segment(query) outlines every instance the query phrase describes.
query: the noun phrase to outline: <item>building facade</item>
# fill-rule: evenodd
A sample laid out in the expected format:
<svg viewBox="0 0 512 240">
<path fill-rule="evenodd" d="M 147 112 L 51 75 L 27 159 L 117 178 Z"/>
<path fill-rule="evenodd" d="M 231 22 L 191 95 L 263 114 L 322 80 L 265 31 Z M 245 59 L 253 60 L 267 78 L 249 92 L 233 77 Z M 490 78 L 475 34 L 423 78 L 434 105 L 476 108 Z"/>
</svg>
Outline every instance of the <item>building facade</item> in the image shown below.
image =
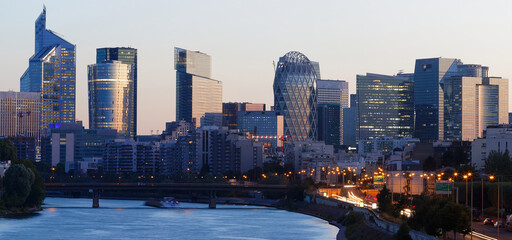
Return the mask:
<svg viewBox="0 0 512 240">
<path fill-rule="evenodd" d="M 117 131 L 120 138 L 130 138 L 135 139 L 135 137 L 134 121 L 135 123 L 133 90 L 134 80 L 133 64 L 124 64 L 119 61 L 106 61 L 101 63 L 88 66 L 89 103 L 89 129 L 113 129 Z"/>
<path fill-rule="evenodd" d="M 380 137 L 412 137 L 414 130 L 414 99 L 413 101 L 414 85 L 413 81 L 408 78 L 401 77 L 367 73 L 366 75 L 357 75 L 357 84 L 356 88 L 357 94 L 357 125 L 356 129 L 357 133 L 356 140 L 369 139 Z"/>
<path fill-rule="evenodd" d="M 487 127 L 483 134 L 482 138 L 475 139 L 471 144 L 471 165 L 475 167 L 475 169 L 480 170 L 485 168 L 485 161 L 488 157 L 491 152 L 494 151 L 501 153 L 504 153 L 505 151 L 512 152 L 512 125 L 499 125 L 497 126 L 493 126 Z"/>
<path fill-rule="evenodd" d="M 444 140 L 444 91 L 442 86 L 446 78 L 457 75 L 459 71 L 457 67 L 459 60 L 447 58 L 431 58 L 427 59 L 416 59 L 414 75 L 414 105 L 416 111 L 415 126 L 415 137 L 425 142 L 433 142 L 437 140 Z"/>
<path fill-rule="evenodd" d="M 206 112 L 213 113 L 218 113 L 222 114 L 222 82 L 211 79 L 211 56 L 197 51 L 191 51 L 179 48 L 175 48 L 175 59 L 176 81 L 176 121 L 183 120 L 193 123 L 196 127 L 200 127 L 200 119 L 204 116 Z"/>
<path fill-rule="evenodd" d="M 76 66 L 75 45 L 65 40 L 53 31 L 46 29 L 46 7 L 35 22 L 35 52 L 29 61 L 29 67 L 23 74 L 20 79 L 20 88 L 21 92 L 36 92 L 41 93 L 42 98 L 41 113 L 41 129 L 48 128 L 49 124 L 64 123 L 71 123 L 75 121 L 75 103 L 76 73 Z"/>
<path fill-rule="evenodd" d="M 492 77 L 482 77 L 480 74 L 473 77 L 459 76 L 448 77 L 445 81 L 443 86 L 445 98 L 444 121 L 444 137 L 446 141 L 471 141 L 482 136 L 484 130 L 488 126 L 508 123 L 508 79 Z M 462 66 L 466 71 L 467 67 Z"/>
<path fill-rule="evenodd" d="M 11 137 L 22 135 L 28 137 L 33 137 L 39 140 L 41 127 L 40 128 L 41 116 L 41 94 L 37 92 L 22 92 L 4 91 L 0 93 L 0 136 Z"/>
<path fill-rule="evenodd" d="M 276 115 L 275 111 L 242 111 L 238 113 L 237 127 L 240 131 L 244 132 L 248 132 L 253 136 L 251 137 L 259 142 L 263 143 L 266 148 L 279 148 L 283 147 L 284 121 L 283 116 L 279 115 Z"/>
<path fill-rule="evenodd" d="M 307 139 L 311 139 L 315 140 L 317 137 L 317 85 L 317 81 L 320 77 L 318 63 L 310 61 L 305 55 L 299 52 L 292 51 L 280 58 L 276 67 L 273 87 L 274 93 L 274 109 L 276 114 L 284 116 L 284 136 L 291 141 L 303 141 Z"/>
<path fill-rule="evenodd" d="M 336 151 L 341 147 L 342 131 L 342 125 L 340 117 L 342 115 L 340 110 L 341 110 L 340 104 L 334 103 L 320 103 L 317 105 L 318 115 L 318 140 L 324 142 L 329 145 L 333 145 Z"/>
<path fill-rule="evenodd" d="M 348 82 L 340 80 L 317 80 L 317 89 L 318 97 L 317 101 L 318 105 L 325 104 L 335 104 L 339 105 L 339 116 L 331 116 L 335 118 L 327 119 L 327 121 L 332 123 L 337 122 L 339 126 L 335 127 L 339 132 L 337 135 L 338 140 L 333 139 L 325 144 L 330 144 L 336 146 L 335 148 L 337 149 L 344 144 L 343 141 L 344 130 L 343 125 L 343 109 L 349 107 Z M 327 139 L 327 136 L 324 136 L 326 132 L 320 133 L 320 129 L 319 132 L 318 139 L 321 140 Z M 319 117 L 320 120 L 320 114 Z"/>
<path fill-rule="evenodd" d="M 133 90 L 132 88 L 133 96 L 133 116 L 130 128 L 133 129 L 134 134 L 132 135 L 137 136 L 137 88 L 138 84 L 137 79 L 137 49 L 126 47 L 116 47 L 112 48 L 101 48 L 97 49 L 96 64 L 101 63 L 105 61 L 110 61 L 114 60 L 119 61 L 124 64 L 133 64 Z"/>
<path fill-rule="evenodd" d="M 357 107 L 356 102 L 357 99 L 356 94 L 351 94 L 350 97 L 350 107 L 348 108 L 343 108 L 343 143 L 346 146 L 356 147 L 356 120 L 357 116 L 356 111 Z"/>
<path fill-rule="evenodd" d="M 265 104 L 242 103 L 236 102 L 230 102 L 228 103 L 223 103 L 222 120 L 222 126 L 228 127 L 230 129 L 237 129 L 237 119 L 238 121 L 237 113 L 240 111 L 265 111 Z"/>
</svg>

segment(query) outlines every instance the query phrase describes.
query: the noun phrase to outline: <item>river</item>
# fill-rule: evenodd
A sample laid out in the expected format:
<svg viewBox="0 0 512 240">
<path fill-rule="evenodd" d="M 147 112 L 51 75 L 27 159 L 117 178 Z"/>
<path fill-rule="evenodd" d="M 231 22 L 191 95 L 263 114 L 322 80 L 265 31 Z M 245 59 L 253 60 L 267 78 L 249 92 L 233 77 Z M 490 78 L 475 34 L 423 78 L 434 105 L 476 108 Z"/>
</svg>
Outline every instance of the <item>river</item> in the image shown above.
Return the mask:
<svg viewBox="0 0 512 240">
<path fill-rule="evenodd" d="M 33 216 L 24 218 L 0 218 L 0 239 L 195 239 L 247 239 L 252 240 L 275 239 L 336 239 L 337 228 L 318 218 L 268 207 L 221 205 L 217 205 L 217 209 L 209 209 L 207 204 L 181 203 L 182 209 L 160 209 L 144 206 L 144 201 L 124 200 L 100 200 L 100 208 L 95 209 L 91 208 L 92 200 L 87 199 L 46 198 L 44 210 Z"/>
</svg>

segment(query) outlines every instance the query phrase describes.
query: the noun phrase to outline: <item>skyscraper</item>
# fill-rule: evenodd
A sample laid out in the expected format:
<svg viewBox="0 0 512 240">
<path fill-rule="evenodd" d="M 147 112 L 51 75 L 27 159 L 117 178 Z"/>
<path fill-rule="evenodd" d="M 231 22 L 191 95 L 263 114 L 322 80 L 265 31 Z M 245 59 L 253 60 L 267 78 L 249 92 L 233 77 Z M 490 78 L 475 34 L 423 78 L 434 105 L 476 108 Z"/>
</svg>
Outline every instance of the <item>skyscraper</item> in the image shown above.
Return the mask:
<svg viewBox="0 0 512 240">
<path fill-rule="evenodd" d="M 131 128 L 134 132 L 134 136 L 137 136 L 137 83 L 137 49 L 126 47 L 117 47 L 113 48 L 101 48 L 97 49 L 97 57 L 96 64 L 101 63 L 105 61 L 116 60 L 121 62 L 125 64 L 133 64 L 134 68 L 133 69 L 133 99 L 134 97 L 133 104 L 133 120 L 130 124 L 132 125 Z"/>
<path fill-rule="evenodd" d="M 299 52 L 292 51 L 280 58 L 276 67 L 273 87 L 274 91 L 274 109 L 277 115 L 282 115 L 284 118 L 284 134 L 288 141 L 304 141 L 308 139 L 316 140 L 317 136 L 317 95 L 316 82 L 320 77 L 318 63 L 310 61 L 306 56 Z"/>
<path fill-rule="evenodd" d="M 348 108 L 344 108 L 343 111 L 343 130 L 344 128 L 343 135 L 343 145 L 355 147 L 356 145 L 356 120 L 357 116 L 356 111 L 357 107 L 356 102 L 357 98 L 356 94 L 351 94 L 350 97 L 350 107 Z"/>
<path fill-rule="evenodd" d="M 463 64 L 460 59 L 433 58 L 429 59 L 417 59 L 414 76 L 414 94 L 416 115 L 415 136 L 424 142 L 429 142 L 440 140 L 458 141 L 462 140 L 469 141 L 482 136 L 482 132 L 488 125 L 504 124 L 508 122 L 508 80 L 496 77 L 488 77 L 489 68 L 478 64 Z"/>
<path fill-rule="evenodd" d="M 134 117 L 134 93 L 133 89 L 134 79 L 134 64 L 125 64 L 120 61 L 111 60 L 88 66 L 89 103 L 89 129 L 115 129 L 118 133 L 118 137 L 135 139 L 135 131 L 133 127 Z"/>
<path fill-rule="evenodd" d="M 408 78 L 368 73 L 365 75 L 357 75 L 357 84 L 356 88 L 357 94 L 357 130 L 356 141 L 381 137 L 412 137 L 414 128 L 414 120 L 413 81 Z"/>
<path fill-rule="evenodd" d="M 414 102 L 416 115 L 415 126 L 415 137 L 419 138 L 422 142 L 432 142 L 438 140 L 444 140 L 444 91 L 442 87 L 446 78 L 457 75 L 458 71 L 457 64 L 460 60 L 445 58 L 430 58 L 428 59 L 417 59 L 416 62 L 414 76 Z"/>
<path fill-rule="evenodd" d="M 319 131 L 318 140 L 326 141 L 326 144 L 335 146 L 335 148 L 339 148 L 339 146 L 343 145 L 343 108 L 348 108 L 349 105 L 348 82 L 340 80 L 318 80 L 317 83 L 318 100 L 317 98 L 318 105 L 329 105 L 329 112 L 332 113 L 324 116 L 332 116 L 329 118 L 324 118 L 324 121 L 328 122 L 332 124 L 337 124 L 338 126 L 329 127 L 326 125 L 323 126 L 330 131 Z M 334 111 L 338 112 L 339 116 L 332 115 L 333 110 Z M 338 105 L 338 110 L 333 109 L 333 104 Z M 332 133 L 333 129 L 338 129 L 338 133 Z M 331 136 L 328 137 L 324 134 L 328 134 Z M 322 117 L 318 114 L 319 119 Z M 331 140 L 326 140 L 329 138 Z"/>
<path fill-rule="evenodd" d="M 35 54 L 29 59 L 29 66 L 20 79 L 20 86 L 21 92 L 40 92 L 42 95 L 41 120 L 41 129 L 46 128 L 51 124 L 56 123 L 67 123 L 75 121 L 75 96 L 76 74 L 75 51 L 75 45 L 65 40 L 53 31 L 46 29 L 46 7 L 35 22 Z"/>
<path fill-rule="evenodd" d="M 446 78 L 443 87 L 445 96 L 444 125 L 444 138 L 448 141 L 470 141 L 483 136 L 483 132 L 488 126 L 508 123 L 508 79 L 493 77 L 484 77 L 480 74 L 472 74 L 464 72 L 467 76 L 455 76 Z M 482 68 L 480 65 L 470 65 L 475 69 Z M 460 65 L 460 68 L 467 69 L 466 65 Z"/>
<path fill-rule="evenodd" d="M 222 114 L 222 82 L 211 79 L 211 56 L 197 51 L 191 51 L 179 48 L 175 48 L 176 91 L 176 121 L 183 120 L 194 123 L 196 127 L 200 127 L 200 119 L 205 116 L 205 113 L 218 113 Z"/>
</svg>

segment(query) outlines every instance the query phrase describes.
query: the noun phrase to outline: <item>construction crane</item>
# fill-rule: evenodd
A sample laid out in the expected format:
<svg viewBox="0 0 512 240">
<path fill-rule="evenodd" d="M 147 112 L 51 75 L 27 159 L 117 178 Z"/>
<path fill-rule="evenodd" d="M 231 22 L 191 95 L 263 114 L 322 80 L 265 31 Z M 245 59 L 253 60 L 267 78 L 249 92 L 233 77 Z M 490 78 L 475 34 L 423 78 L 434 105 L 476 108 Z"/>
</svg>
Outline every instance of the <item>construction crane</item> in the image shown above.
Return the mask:
<svg viewBox="0 0 512 240">
<path fill-rule="evenodd" d="M 22 129 L 23 129 L 22 125 L 23 123 L 22 121 L 23 117 L 27 116 L 27 117 L 31 115 L 31 111 L 8 111 L 4 112 L 1 112 L 1 114 L 7 114 L 12 115 L 17 118 L 16 130 L 15 132 L 20 135 L 23 134 Z"/>
</svg>

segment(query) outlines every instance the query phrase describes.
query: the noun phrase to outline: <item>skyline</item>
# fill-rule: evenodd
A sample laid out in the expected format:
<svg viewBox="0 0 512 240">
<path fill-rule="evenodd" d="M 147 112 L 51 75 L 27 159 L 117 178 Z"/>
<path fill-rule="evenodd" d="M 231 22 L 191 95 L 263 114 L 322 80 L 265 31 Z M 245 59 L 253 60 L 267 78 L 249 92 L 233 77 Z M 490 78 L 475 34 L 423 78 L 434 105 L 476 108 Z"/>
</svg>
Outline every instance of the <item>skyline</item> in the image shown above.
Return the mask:
<svg viewBox="0 0 512 240">
<path fill-rule="evenodd" d="M 122 2 L 124 11 L 116 11 L 116 15 L 109 14 L 121 1 L 101 3 L 102 9 L 96 9 L 99 1 L 74 3 L 70 6 L 54 1 L 46 1 L 47 27 L 76 45 L 77 97 L 76 118 L 88 126 L 87 87 L 87 65 L 95 63 L 96 49 L 104 47 L 132 47 L 137 49 L 139 54 L 138 134 L 149 134 L 151 130 L 163 131 L 166 122 L 175 120 L 175 95 L 174 46 L 212 55 L 212 79 L 223 81 L 223 102 L 242 102 L 265 103 L 270 108 L 273 104 L 272 86 L 274 78 L 273 62 L 277 63 L 280 57 L 290 51 L 301 51 L 312 61 L 319 62 L 322 79 L 347 80 L 350 93 L 355 93 L 355 74 L 375 73 L 395 75 L 400 70 L 413 73 L 415 59 L 437 57 L 457 58 L 468 64 L 474 63 L 489 66 L 491 75 L 511 79 L 510 61 L 506 58 L 512 51 L 508 41 L 512 34 L 512 6 L 512 2 L 498 1 L 487 3 L 461 1 L 445 3 L 438 1 L 429 5 L 396 0 L 393 4 L 374 2 L 370 4 L 352 3 L 322 2 L 322 6 L 288 1 L 272 2 L 241 3 L 231 1 L 192 3 L 170 2 L 156 2 L 154 8 L 148 9 L 144 2 Z M 43 9 L 43 2 L 31 1 L 27 3 L 0 3 L 0 27 L 9 33 L 9 37 L 0 39 L 0 48 L 8 57 L 0 59 L 2 91 L 12 90 L 19 91 L 19 79 L 28 65 L 27 59 L 33 54 L 34 22 Z M 155 107 L 145 107 L 148 103 Z M 138 13 L 132 16 L 136 8 Z"/>
</svg>

